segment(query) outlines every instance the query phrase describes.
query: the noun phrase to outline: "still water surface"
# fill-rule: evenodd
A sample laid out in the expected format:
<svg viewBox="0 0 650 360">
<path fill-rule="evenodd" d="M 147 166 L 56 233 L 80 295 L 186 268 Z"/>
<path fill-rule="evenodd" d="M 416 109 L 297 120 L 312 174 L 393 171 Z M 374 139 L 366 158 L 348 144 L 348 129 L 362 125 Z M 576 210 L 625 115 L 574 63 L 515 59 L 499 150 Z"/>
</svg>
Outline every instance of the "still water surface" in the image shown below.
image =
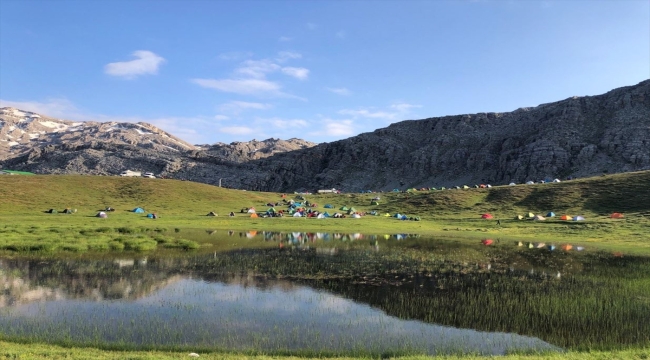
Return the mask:
<svg viewBox="0 0 650 360">
<path fill-rule="evenodd" d="M 646 323 L 637 317 L 650 315 L 650 303 L 640 296 L 611 300 L 628 290 L 599 282 L 603 269 L 616 268 L 631 276 L 631 269 L 647 269 L 648 259 L 622 259 L 500 244 L 501 248 L 443 243 L 404 234 L 397 237 L 376 238 L 359 234 L 242 233 L 240 241 L 258 240 L 241 249 L 224 252 L 190 252 L 182 256 L 136 255 L 101 260 L 79 259 L 40 260 L 0 259 L 0 333 L 6 337 L 91 344 L 120 344 L 126 346 L 204 348 L 239 350 L 380 353 L 414 352 L 431 354 L 462 353 L 502 354 L 513 351 L 558 351 L 584 341 L 594 344 L 647 343 Z M 214 242 L 232 241 L 233 236 L 207 235 Z M 608 270 L 608 278 L 617 275 Z"/>
</svg>

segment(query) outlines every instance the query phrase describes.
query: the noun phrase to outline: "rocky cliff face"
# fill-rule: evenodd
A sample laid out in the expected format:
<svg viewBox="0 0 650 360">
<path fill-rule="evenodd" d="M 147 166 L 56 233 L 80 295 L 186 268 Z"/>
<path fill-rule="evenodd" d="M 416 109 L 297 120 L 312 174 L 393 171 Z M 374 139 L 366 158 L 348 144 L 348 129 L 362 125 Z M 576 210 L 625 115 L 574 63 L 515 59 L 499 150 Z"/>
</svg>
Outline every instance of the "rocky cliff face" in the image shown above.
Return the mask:
<svg viewBox="0 0 650 360">
<path fill-rule="evenodd" d="M 582 176 L 650 169 L 650 79 L 633 86 L 619 88 L 602 95 L 578 97 L 506 113 L 485 113 L 451 116 L 399 122 L 388 127 L 340 141 L 316 145 L 296 139 L 285 142 L 273 139 L 258 142 L 223 144 L 165 151 L 126 141 L 98 142 L 90 140 L 73 143 L 64 139 L 45 146 L 33 146 L 8 156 L 3 165 L 8 168 L 46 173 L 73 173 L 114 174 L 126 168 L 155 172 L 165 176 L 217 184 L 220 178 L 227 187 L 279 191 L 338 187 L 350 191 L 366 189 L 385 190 L 397 187 L 447 186 L 482 183 L 500 184 L 569 176 Z M 0 134 L 8 133 L 6 118 L 2 117 Z M 0 147 L 15 140 L 1 138 Z"/>
</svg>

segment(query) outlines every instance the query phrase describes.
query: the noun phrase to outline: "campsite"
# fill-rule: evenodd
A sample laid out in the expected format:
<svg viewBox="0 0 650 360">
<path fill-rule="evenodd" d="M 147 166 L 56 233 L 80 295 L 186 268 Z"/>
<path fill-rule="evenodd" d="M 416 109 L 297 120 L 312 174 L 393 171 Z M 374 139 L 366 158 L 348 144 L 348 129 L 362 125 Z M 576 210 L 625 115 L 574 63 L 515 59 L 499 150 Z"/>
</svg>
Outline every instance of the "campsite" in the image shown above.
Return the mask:
<svg viewBox="0 0 650 360">
<path fill-rule="evenodd" d="M 0 270 L 8 286 L 9 299 L 0 312 L 1 346 L 19 354 L 26 346 L 46 346 L 52 352 L 74 354 L 89 345 L 105 358 L 120 357 L 120 350 L 144 356 L 173 356 L 149 351 L 197 352 L 207 358 L 248 354 L 376 357 L 389 352 L 392 356 L 457 354 L 502 355 L 517 351 L 534 360 L 539 353 L 580 358 L 605 354 L 622 357 L 642 355 L 650 344 L 648 323 L 641 320 L 650 316 L 650 273 L 650 171 L 543 184 L 462 188 L 458 189 L 312 194 L 268 193 L 227 189 L 187 181 L 110 177 L 37 175 L 18 179 L 14 176 L 0 178 L 1 213 Z M 45 300 L 56 291 L 60 302 L 34 301 L 25 295 L 38 288 Z M 41 314 L 37 322 L 25 322 L 18 314 L 28 308 Z M 220 324 L 242 324 L 243 315 L 256 330 L 241 325 L 222 332 Z M 587 322 L 594 326 L 575 328 L 575 324 Z M 84 320 L 79 310 L 94 314 Z M 278 325 L 288 330 L 276 337 Z M 209 311 L 215 315 L 205 319 L 201 314 Z M 176 318 L 174 326 L 163 319 Z"/>
</svg>

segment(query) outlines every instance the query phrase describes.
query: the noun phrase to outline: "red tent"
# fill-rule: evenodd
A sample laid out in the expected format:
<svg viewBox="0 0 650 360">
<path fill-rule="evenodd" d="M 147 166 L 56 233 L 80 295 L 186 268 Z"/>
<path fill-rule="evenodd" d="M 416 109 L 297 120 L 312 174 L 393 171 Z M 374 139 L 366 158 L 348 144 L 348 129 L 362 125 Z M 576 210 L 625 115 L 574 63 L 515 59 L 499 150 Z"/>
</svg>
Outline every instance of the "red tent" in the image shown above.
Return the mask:
<svg viewBox="0 0 650 360">
<path fill-rule="evenodd" d="M 610 218 L 615 219 L 620 219 L 624 218 L 624 215 L 620 213 L 615 213 L 611 214 Z"/>
<path fill-rule="evenodd" d="M 483 220 L 484 219 L 493 219 L 493 216 L 491 214 L 487 213 L 485 214 L 484 214 L 481 216 Z"/>
<path fill-rule="evenodd" d="M 492 245 L 494 241 L 491 239 L 484 239 L 483 241 L 482 239 L 482 244 L 486 246 Z"/>
</svg>

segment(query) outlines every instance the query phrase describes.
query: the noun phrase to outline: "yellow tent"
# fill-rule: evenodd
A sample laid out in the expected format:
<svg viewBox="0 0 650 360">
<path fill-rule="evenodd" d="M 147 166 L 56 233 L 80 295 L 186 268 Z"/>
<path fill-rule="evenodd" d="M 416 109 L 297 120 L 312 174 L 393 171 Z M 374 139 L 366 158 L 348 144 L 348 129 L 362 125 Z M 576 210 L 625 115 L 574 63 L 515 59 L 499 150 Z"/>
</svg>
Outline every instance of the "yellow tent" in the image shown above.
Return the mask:
<svg viewBox="0 0 650 360">
<path fill-rule="evenodd" d="M 535 216 L 536 215 L 531 212 L 529 212 L 527 216 L 529 217 L 527 218 L 534 218 Z"/>
</svg>

